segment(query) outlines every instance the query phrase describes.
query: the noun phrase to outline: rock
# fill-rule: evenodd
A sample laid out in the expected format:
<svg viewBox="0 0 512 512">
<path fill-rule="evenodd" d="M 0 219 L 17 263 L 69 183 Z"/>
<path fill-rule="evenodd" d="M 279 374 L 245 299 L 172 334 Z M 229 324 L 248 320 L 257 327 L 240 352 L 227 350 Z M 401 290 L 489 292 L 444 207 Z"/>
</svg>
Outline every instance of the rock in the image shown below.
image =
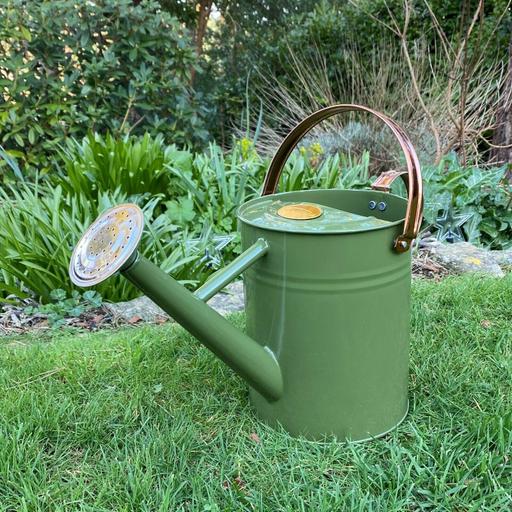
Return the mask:
<svg viewBox="0 0 512 512">
<path fill-rule="evenodd" d="M 143 321 L 150 322 L 158 322 L 164 319 L 169 319 L 168 315 L 160 308 L 148 298 L 145 295 L 129 301 L 116 303 L 107 303 L 105 306 L 113 316 L 115 320 L 125 323 L 132 323 L 132 318 L 139 318 Z"/>
<path fill-rule="evenodd" d="M 133 322 L 133 318 L 139 318 L 143 321 L 148 322 L 159 322 L 170 319 L 165 312 L 146 296 L 143 296 L 132 300 L 124 302 L 105 304 L 105 306 L 114 317 L 118 321 L 125 323 Z M 244 310 L 243 284 L 241 280 L 230 284 L 222 291 L 208 301 L 210 306 L 224 316 L 229 313 Z"/>
<path fill-rule="evenodd" d="M 243 311 L 245 306 L 244 302 L 243 281 L 239 280 L 229 284 L 224 290 L 213 297 L 208 302 L 209 305 L 223 316 L 233 312 Z"/>
<path fill-rule="evenodd" d="M 507 250 L 496 250 L 490 251 L 494 259 L 500 266 L 504 270 L 512 270 L 512 248 Z"/>
<path fill-rule="evenodd" d="M 472 273 L 476 272 L 495 277 L 503 277 L 505 274 L 504 270 L 500 265 L 499 261 L 505 261 L 505 256 L 497 256 L 495 253 L 508 251 L 490 251 L 486 249 L 475 246 L 467 242 L 460 242 L 451 244 L 434 241 L 425 245 L 422 250 L 427 251 L 431 259 L 438 262 L 450 272 L 455 274 Z"/>
</svg>

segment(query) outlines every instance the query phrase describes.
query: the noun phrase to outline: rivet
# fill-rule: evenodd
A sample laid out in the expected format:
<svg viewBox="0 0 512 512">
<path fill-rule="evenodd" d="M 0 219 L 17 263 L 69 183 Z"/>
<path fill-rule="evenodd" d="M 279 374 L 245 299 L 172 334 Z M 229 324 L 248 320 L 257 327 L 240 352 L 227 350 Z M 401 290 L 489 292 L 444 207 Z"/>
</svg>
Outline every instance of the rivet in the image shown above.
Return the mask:
<svg viewBox="0 0 512 512">
<path fill-rule="evenodd" d="M 374 200 L 370 201 L 368 206 L 370 210 L 374 210 L 375 209 L 377 205 L 376 201 L 372 201 Z"/>
<path fill-rule="evenodd" d="M 380 202 L 379 201 L 378 208 L 381 211 L 385 211 L 387 207 L 387 204 L 384 202 Z"/>
</svg>

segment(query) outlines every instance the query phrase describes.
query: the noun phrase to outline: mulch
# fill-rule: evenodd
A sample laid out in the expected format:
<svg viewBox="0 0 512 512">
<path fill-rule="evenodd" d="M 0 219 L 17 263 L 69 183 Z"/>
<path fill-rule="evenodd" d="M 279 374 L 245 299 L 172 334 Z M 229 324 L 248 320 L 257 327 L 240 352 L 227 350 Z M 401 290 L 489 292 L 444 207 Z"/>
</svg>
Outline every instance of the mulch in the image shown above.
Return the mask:
<svg viewBox="0 0 512 512">
<path fill-rule="evenodd" d="M 20 334 L 24 334 L 31 331 L 51 331 L 57 328 L 51 325 L 46 314 L 37 313 L 31 314 L 25 313 L 25 309 L 29 306 L 35 306 L 38 304 L 31 299 L 25 299 L 16 304 L 7 303 L 1 304 L 0 321 L 0 336 L 6 336 Z M 102 306 L 102 307 L 92 309 L 84 313 L 77 317 L 72 317 L 64 318 L 61 326 L 95 331 L 107 327 L 111 327 L 116 325 L 115 320 L 107 308 Z"/>
</svg>

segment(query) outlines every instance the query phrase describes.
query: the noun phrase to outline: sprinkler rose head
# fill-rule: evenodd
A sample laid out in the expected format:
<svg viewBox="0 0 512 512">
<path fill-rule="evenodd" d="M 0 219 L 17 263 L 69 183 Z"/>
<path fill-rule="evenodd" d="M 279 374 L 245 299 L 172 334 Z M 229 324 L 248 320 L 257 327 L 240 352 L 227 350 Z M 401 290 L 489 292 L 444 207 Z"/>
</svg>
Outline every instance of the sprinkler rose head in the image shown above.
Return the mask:
<svg viewBox="0 0 512 512">
<path fill-rule="evenodd" d="M 69 271 L 70 278 L 75 285 L 83 287 L 93 286 L 104 281 L 121 269 L 130 259 L 135 252 L 142 236 L 144 224 L 144 218 L 142 210 L 136 204 L 121 204 L 106 211 L 97 218 L 86 231 L 74 249 L 70 262 Z"/>
</svg>

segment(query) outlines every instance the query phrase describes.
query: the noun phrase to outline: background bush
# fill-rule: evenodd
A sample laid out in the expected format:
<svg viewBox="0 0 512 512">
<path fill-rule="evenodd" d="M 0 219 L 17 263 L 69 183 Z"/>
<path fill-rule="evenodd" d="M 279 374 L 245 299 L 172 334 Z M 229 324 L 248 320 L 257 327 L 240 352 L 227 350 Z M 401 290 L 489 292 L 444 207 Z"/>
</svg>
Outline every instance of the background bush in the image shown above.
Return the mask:
<svg viewBox="0 0 512 512">
<path fill-rule="evenodd" d="M 0 102 L 0 143 L 5 149 L 41 171 L 49 171 L 56 146 L 69 136 L 81 138 L 88 130 L 122 132 L 146 132 L 161 133 L 168 142 L 196 144 L 205 140 L 207 134 L 204 128 L 205 107 L 199 95 L 190 88 L 191 69 L 201 69 L 187 32 L 176 18 L 161 9 L 156 1 L 146 1 L 139 5 L 131 0 L 99 0 L 84 2 L 65 0 L 30 2 L 22 0 L 8 0 L 0 4 L 0 85 L 4 95 Z"/>
<path fill-rule="evenodd" d="M 163 134 L 165 142 L 205 147 L 208 137 L 224 146 L 230 144 L 233 127 L 240 125 L 247 108 L 259 109 L 261 89 L 267 80 L 277 77 L 293 96 L 303 94 L 304 83 L 297 79 L 297 67 L 306 66 L 313 77 L 317 75 L 318 57 L 325 59 L 333 97 L 317 97 L 320 105 L 347 99 L 346 83 L 338 78 L 352 74 L 354 62 L 347 54 L 357 52 L 360 65 L 371 65 L 383 47 L 403 65 L 400 43 L 381 23 L 390 23 L 390 12 L 401 24 L 404 10 L 402 0 L 366 0 L 355 2 L 286 0 L 255 2 L 220 0 L 214 3 L 220 16 L 210 19 L 202 40 L 198 41 L 200 10 L 212 2 L 153 0 L 95 0 L 90 2 L 6 0 L 0 4 L 0 83 L 4 93 L 0 101 L 0 143 L 15 156 L 25 158 L 30 163 L 40 162 L 39 170 L 49 170 L 55 145 L 71 134 L 81 139 L 87 130 Z M 512 19 L 506 0 L 490 0 L 485 2 L 478 26 L 468 43 L 468 58 L 474 58 L 474 49 L 485 47 L 487 64 L 500 60 L 506 62 Z M 429 5 L 439 20 L 448 40 L 456 39 L 476 6 L 477 1 L 429 0 Z M 434 55 L 439 44 L 425 0 L 410 0 L 412 11 L 408 31 L 411 47 L 423 46 Z M 391 97 L 381 103 L 391 115 L 405 103 L 395 100 L 401 85 L 364 84 Z M 266 120 L 276 129 L 282 129 L 282 117 L 289 116 L 285 109 L 280 116 Z M 445 72 L 442 79 L 436 76 L 440 89 L 446 84 Z M 290 57 L 290 52 L 300 55 L 300 63 Z"/>
<path fill-rule="evenodd" d="M 155 137 L 146 134 L 142 137 L 129 137 L 117 138 L 108 133 L 105 137 L 95 133 L 90 133 L 82 141 L 69 140 L 64 150 L 60 152 L 61 162 L 59 175 L 50 178 L 53 183 L 60 184 L 68 193 L 79 191 L 90 200 L 95 200 L 100 193 L 107 193 L 120 189 L 129 197 L 134 195 L 143 194 L 155 195 L 170 188 L 170 175 L 166 170 L 165 165 L 174 162 L 178 166 L 191 155 L 186 151 L 179 151 L 175 145 L 167 146 L 163 143 L 163 138 L 160 134 Z"/>
<path fill-rule="evenodd" d="M 223 15 L 207 33 L 204 57 L 206 71 L 196 85 L 215 96 L 215 124 L 210 126 L 211 134 L 221 143 L 229 143 L 230 126 L 240 124 L 241 114 L 249 103 L 258 109 L 260 101 L 260 90 L 267 80 L 277 77 L 292 95 L 302 96 L 305 84 L 296 79 L 297 65 L 307 66 L 312 74 L 317 73 L 318 57 L 325 59 L 328 77 L 333 85 L 333 97 L 339 101 L 347 96 L 344 82 L 337 80 L 337 76 L 346 76 L 353 72 L 352 61 L 346 54 L 356 49 L 361 65 L 370 65 L 382 47 L 397 55 L 401 65 L 405 65 L 398 40 L 381 22 L 390 24 L 390 11 L 400 24 L 404 18 L 403 0 L 358 0 L 354 2 L 341 2 L 336 0 L 308 1 L 293 0 L 270 2 L 246 2 L 238 0 L 226 0 L 215 3 Z M 470 56 L 485 43 L 486 60 L 489 65 L 497 58 L 506 63 L 512 23 L 512 12 L 507 8 L 508 0 L 489 0 L 484 3 L 482 16 L 468 44 Z M 428 0 L 429 5 L 439 21 L 449 41 L 454 40 L 470 21 L 470 16 L 478 4 L 477 0 Z M 433 56 L 440 45 L 425 0 L 411 0 L 412 11 L 408 32 L 412 48 L 424 43 Z M 162 1 L 162 5 L 193 28 L 197 20 L 177 2 Z M 302 55 L 298 65 L 290 56 L 290 52 Z M 318 102 L 325 105 L 332 99 L 320 96 Z M 397 91 L 390 87 L 386 92 L 395 95 Z M 280 120 L 273 120 L 274 127 L 279 128 Z M 400 108 L 400 103 L 395 103 L 394 108 Z"/>
<path fill-rule="evenodd" d="M 450 155 L 442 160 L 438 166 L 429 166 L 423 169 L 423 174 L 425 193 L 425 210 L 424 215 L 426 222 L 430 225 L 434 224 L 437 216 L 440 212 L 451 208 L 455 214 L 467 214 L 471 216 L 463 228 L 467 241 L 493 249 L 507 249 L 512 248 L 512 186 L 506 178 L 507 166 L 483 169 L 476 166 L 461 167 L 455 155 Z"/>
</svg>

